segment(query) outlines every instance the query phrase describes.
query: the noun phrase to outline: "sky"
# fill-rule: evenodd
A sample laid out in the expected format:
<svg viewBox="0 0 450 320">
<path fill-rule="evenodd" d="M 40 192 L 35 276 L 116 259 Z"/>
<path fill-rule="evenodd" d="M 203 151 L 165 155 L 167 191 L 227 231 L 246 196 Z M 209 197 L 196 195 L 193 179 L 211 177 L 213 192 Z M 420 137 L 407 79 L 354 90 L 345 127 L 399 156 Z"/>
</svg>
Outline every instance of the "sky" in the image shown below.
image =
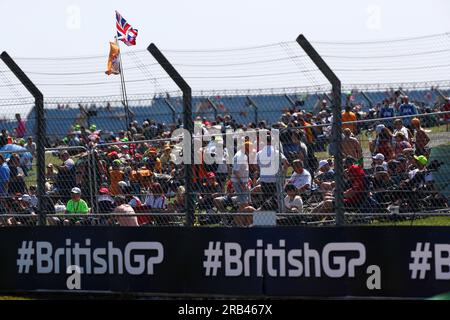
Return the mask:
<svg viewBox="0 0 450 320">
<path fill-rule="evenodd" d="M 114 11 L 117 10 L 140 32 L 136 49 L 145 49 L 151 42 L 155 42 L 160 48 L 175 49 L 206 49 L 250 46 L 294 40 L 301 32 L 312 40 L 340 40 L 345 41 L 402 38 L 450 31 L 450 20 L 448 16 L 450 9 L 450 1 L 444 0 L 345 0 L 341 1 L 321 0 L 310 1 L 290 0 L 188 0 L 141 1 L 45 0 L 32 1 L 16 0 L 0 0 L 0 9 L 4 26 L 9 26 L 0 43 L 0 51 L 6 50 L 14 57 L 59 57 L 104 54 L 108 52 L 108 41 L 114 37 Z"/>
</svg>

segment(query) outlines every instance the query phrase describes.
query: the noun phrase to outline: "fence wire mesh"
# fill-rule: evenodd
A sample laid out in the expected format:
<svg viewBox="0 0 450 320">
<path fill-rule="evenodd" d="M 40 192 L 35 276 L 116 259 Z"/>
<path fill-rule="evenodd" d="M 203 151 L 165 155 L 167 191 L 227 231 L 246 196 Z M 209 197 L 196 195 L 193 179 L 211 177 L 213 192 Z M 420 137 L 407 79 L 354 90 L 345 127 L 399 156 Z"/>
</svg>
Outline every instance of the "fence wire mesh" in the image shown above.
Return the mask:
<svg viewBox="0 0 450 320">
<path fill-rule="evenodd" d="M 186 222 L 185 198 L 195 201 L 195 226 L 291 226 L 296 225 L 323 226 L 335 224 L 334 203 L 336 182 L 333 153 L 338 147 L 345 159 L 344 195 L 346 224 L 418 223 L 432 216 L 439 223 L 449 223 L 450 169 L 449 161 L 450 82 L 444 78 L 448 70 L 448 33 L 413 39 L 383 42 L 348 43 L 314 42 L 318 50 L 344 82 L 342 99 L 344 136 L 341 146 L 331 144 L 332 104 L 330 89 L 324 77 L 295 43 L 280 43 L 260 47 L 209 51 L 187 50 L 164 50 L 170 60 L 194 89 L 193 116 L 198 134 L 191 137 L 193 152 L 201 161 L 192 165 L 193 179 L 186 182 L 184 168 L 176 159 L 180 138 L 173 136 L 174 131 L 183 127 L 183 98 L 170 79 L 146 52 L 124 52 L 128 83 L 132 84 L 128 101 L 128 115 L 122 97 L 115 95 L 119 90 L 119 78 L 104 80 L 104 57 L 32 59 L 17 59 L 25 71 L 50 98 L 45 98 L 46 136 L 46 196 L 38 200 L 36 196 L 36 159 L 34 139 L 37 128 L 33 101 L 6 67 L 0 63 L 0 104 L 2 111 L 0 145 L 10 176 L 3 178 L 0 226 L 36 225 L 37 201 L 43 201 L 48 225 L 183 226 Z M 254 156 L 254 162 L 242 165 L 233 157 L 246 152 L 237 145 L 251 142 L 247 147 Z M 186 183 L 193 184 L 193 194 L 185 194 Z M 216 163 L 206 163 L 205 155 L 214 155 Z M 270 141 L 259 141 L 271 130 Z M 388 78 L 393 84 L 381 84 Z M 423 71 L 433 69 L 424 77 Z M 267 170 L 275 163 L 274 171 Z"/>
</svg>

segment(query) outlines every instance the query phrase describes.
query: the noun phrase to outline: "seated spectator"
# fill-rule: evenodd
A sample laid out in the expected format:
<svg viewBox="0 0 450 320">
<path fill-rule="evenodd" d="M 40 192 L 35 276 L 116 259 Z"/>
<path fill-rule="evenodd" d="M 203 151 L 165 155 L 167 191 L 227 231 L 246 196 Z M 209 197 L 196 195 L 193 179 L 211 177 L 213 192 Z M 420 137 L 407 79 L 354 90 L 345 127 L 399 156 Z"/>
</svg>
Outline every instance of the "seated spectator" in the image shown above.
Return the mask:
<svg viewBox="0 0 450 320">
<path fill-rule="evenodd" d="M 209 213 L 212 213 L 212 209 L 214 206 L 213 200 L 219 196 L 221 192 L 221 188 L 219 184 L 216 180 L 215 174 L 212 172 L 207 173 L 207 178 L 206 182 L 202 186 L 202 190 L 199 196 L 198 207 L 200 211 L 205 210 Z"/>
<path fill-rule="evenodd" d="M 365 187 L 364 178 L 365 175 L 364 171 L 361 167 L 356 165 L 352 165 L 347 172 L 347 176 L 351 184 L 350 188 L 347 189 L 344 193 L 344 204 L 347 208 L 351 210 L 360 209 L 364 203 L 367 195 L 367 191 Z"/>
<path fill-rule="evenodd" d="M 115 199 L 114 204 L 115 202 L 116 207 L 113 213 L 115 214 L 119 214 L 121 216 L 116 216 L 116 219 L 118 223 L 121 227 L 137 227 L 139 226 L 138 219 L 133 208 L 128 204 L 126 198 L 123 196 L 116 196 Z M 124 215 L 126 215 L 131 215 L 128 217 Z"/>
<path fill-rule="evenodd" d="M 383 166 L 387 172 L 387 163 L 383 154 L 379 153 L 372 157 L 373 162 L 372 163 L 372 169 L 375 169 L 376 166 Z"/>
<path fill-rule="evenodd" d="M 115 207 L 114 204 L 114 200 L 110 194 L 110 192 L 108 188 L 107 187 L 103 187 L 99 190 L 99 194 L 97 198 L 98 212 L 100 214 L 108 214 L 113 212 Z"/>
<path fill-rule="evenodd" d="M 145 198 L 145 206 L 149 208 L 152 212 L 162 213 L 166 211 L 167 209 L 167 203 L 166 198 L 164 194 L 164 192 L 160 184 L 156 183 L 152 185 L 152 186 Z"/>
<path fill-rule="evenodd" d="M 403 133 L 403 132 L 398 131 L 395 135 L 395 142 L 394 149 L 395 157 L 396 157 L 402 154 L 404 149 L 408 148 L 412 148 L 410 144 Z"/>
<path fill-rule="evenodd" d="M 110 190 L 112 195 L 115 196 L 120 194 L 119 182 L 124 180 L 124 173 L 121 168 L 122 164 L 122 160 L 117 159 L 113 161 L 113 162 L 109 172 L 110 181 L 111 185 L 110 186 Z"/>
<path fill-rule="evenodd" d="M 87 215 L 90 210 L 87 203 L 81 197 L 81 190 L 78 188 L 73 188 L 71 191 L 71 198 L 66 205 L 66 210 L 65 215 Z M 63 220 L 64 225 L 68 225 L 72 224 L 81 225 L 82 219 L 78 218 L 67 218 Z"/>
<path fill-rule="evenodd" d="M 286 191 L 287 195 L 284 200 L 285 209 L 287 213 L 302 213 L 303 209 L 303 202 L 301 196 L 297 195 L 297 188 L 292 184 L 288 184 L 285 188 L 285 193 Z"/>
<path fill-rule="evenodd" d="M 185 190 L 184 186 L 179 186 L 181 187 L 178 187 L 176 192 L 175 199 L 172 204 L 169 204 L 168 207 L 169 212 L 177 213 L 181 213 L 185 212 Z"/>
<path fill-rule="evenodd" d="M 288 179 L 287 184 L 292 184 L 297 188 L 297 192 L 300 194 L 308 190 L 310 190 L 312 183 L 311 179 L 312 181 L 311 175 L 303 166 L 303 162 L 299 160 L 295 160 L 292 166 L 294 170 L 292 176 Z"/>
</svg>

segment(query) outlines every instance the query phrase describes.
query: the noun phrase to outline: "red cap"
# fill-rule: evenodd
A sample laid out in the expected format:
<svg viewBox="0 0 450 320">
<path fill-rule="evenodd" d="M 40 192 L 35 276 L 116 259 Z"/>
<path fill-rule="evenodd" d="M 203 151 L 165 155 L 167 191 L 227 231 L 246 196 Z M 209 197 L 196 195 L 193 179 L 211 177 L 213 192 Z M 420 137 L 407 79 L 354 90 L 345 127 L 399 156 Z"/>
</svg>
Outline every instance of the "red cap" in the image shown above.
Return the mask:
<svg viewBox="0 0 450 320">
<path fill-rule="evenodd" d="M 118 157 L 118 152 L 114 151 L 108 154 L 108 156 L 109 158 Z"/>
<path fill-rule="evenodd" d="M 100 189 L 99 192 L 101 194 L 109 194 L 109 189 L 105 187 L 104 187 Z"/>
<path fill-rule="evenodd" d="M 207 172 L 207 178 L 215 178 L 215 174 L 213 172 L 209 172 L 208 174 Z"/>
</svg>

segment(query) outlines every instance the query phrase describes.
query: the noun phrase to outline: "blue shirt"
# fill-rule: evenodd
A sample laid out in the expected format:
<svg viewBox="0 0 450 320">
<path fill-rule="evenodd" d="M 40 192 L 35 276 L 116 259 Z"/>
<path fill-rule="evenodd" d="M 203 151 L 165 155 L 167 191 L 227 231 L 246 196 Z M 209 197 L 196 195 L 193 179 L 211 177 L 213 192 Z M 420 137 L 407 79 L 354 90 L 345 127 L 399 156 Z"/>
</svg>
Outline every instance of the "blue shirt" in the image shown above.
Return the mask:
<svg viewBox="0 0 450 320">
<path fill-rule="evenodd" d="M 395 117 L 395 110 L 393 107 L 387 106 L 389 107 L 384 107 L 380 109 L 380 112 L 379 117 L 382 118 L 390 118 Z M 388 126 L 392 125 L 393 123 L 393 119 L 389 120 L 387 120 L 383 121 L 384 124 Z"/>
<path fill-rule="evenodd" d="M 0 196 L 5 196 L 7 195 L 7 191 L 6 184 L 9 180 L 10 176 L 10 169 L 6 163 L 3 163 L 0 167 Z"/>
<path fill-rule="evenodd" d="M 412 116 L 418 114 L 416 106 L 413 104 L 402 104 L 400 107 L 399 112 L 399 116 L 408 116 L 408 115 Z M 408 125 L 410 125 L 411 121 L 411 118 L 404 118 L 403 121 Z"/>
</svg>

